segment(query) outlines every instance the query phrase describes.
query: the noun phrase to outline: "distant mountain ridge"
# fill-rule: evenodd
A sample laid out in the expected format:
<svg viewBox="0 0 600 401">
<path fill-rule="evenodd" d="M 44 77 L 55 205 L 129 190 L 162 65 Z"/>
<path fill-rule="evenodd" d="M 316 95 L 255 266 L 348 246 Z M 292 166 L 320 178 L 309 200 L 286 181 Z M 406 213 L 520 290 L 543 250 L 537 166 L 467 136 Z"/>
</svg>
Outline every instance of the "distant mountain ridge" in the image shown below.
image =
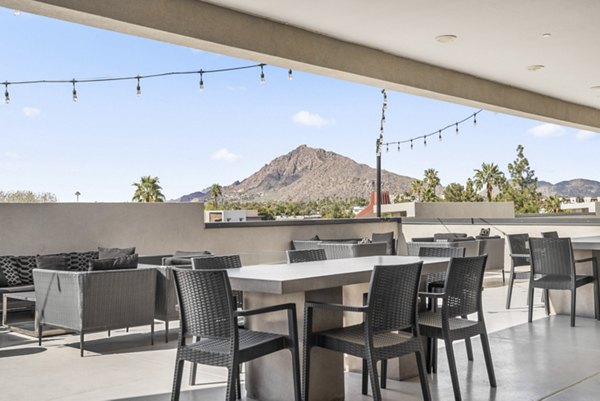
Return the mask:
<svg viewBox="0 0 600 401">
<path fill-rule="evenodd" d="M 544 181 L 538 181 L 538 190 L 545 196 L 553 195 L 566 196 L 588 196 L 592 197 L 596 196 L 600 196 L 600 182 L 587 179 L 578 178 L 573 180 L 562 181 L 554 184 Z"/>
<path fill-rule="evenodd" d="M 223 198 L 227 200 L 258 201 L 266 200 L 279 201 L 302 201 L 315 200 L 327 197 L 334 197 L 345 199 L 356 197 L 368 198 L 373 188 L 376 175 L 376 170 L 364 164 L 360 164 L 349 158 L 333 152 L 302 145 L 287 154 L 276 158 L 255 173 L 240 182 L 236 181 L 231 185 L 223 187 Z M 382 170 L 382 181 L 383 189 L 388 191 L 392 194 L 397 194 L 409 190 L 413 178 L 396 174 Z M 179 201 L 183 202 L 194 201 L 203 201 L 209 199 L 208 189 L 181 196 Z"/>
</svg>

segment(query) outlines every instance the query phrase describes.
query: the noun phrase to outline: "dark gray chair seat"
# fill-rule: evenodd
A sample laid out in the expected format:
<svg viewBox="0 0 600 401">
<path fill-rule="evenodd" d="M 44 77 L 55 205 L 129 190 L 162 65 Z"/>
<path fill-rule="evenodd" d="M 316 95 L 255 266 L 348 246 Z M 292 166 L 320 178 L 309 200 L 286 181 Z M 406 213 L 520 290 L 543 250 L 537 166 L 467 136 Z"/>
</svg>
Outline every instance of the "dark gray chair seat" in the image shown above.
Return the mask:
<svg viewBox="0 0 600 401">
<path fill-rule="evenodd" d="M 421 335 L 427 336 L 426 332 L 431 331 L 437 330 L 441 330 L 443 326 L 441 314 L 436 312 L 427 312 L 419 314 L 419 323 L 425 326 L 425 328 L 421 328 Z M 470 329 L 478 324 L 478 322 L 458 317 L 448 318 L 449 329 L 454 333 L 464 329 Z M 459 335 L 455 338 L 466 338 Z"/>
<path fill-rule="evenodd" d="M 319 332 L 315 337 L 315 342 L 317 345 L 325 348 L 347 353 L 362 358 L 367 358 L 366 349 L 364 340 L 365 336 L 365 328 L 364 324 L 358 324 L 356 325 Z M 411 333 L 399 331 L 401 332 L 389 332 L 377 333 L 373 335 L 373 344 L 375 348 L 375 354 L 386 354 L 390 352 L 389 347 L 396 348 L 401 347 L 408 353 L 418 351 L 417 344 L 412 341 L 416 338 Z"/>
<path fill-rule="evenodd" d="M 555 289 L 570 289 L 572 285 L 571 277 L 567 276 L 543 276 L 534 279 L 536 288 Z M 575 286 L 578 287 L 590 283 L 594 283 L 594 277 L 592 276 L 576 275 L 575 280 Z"/>
</svg>

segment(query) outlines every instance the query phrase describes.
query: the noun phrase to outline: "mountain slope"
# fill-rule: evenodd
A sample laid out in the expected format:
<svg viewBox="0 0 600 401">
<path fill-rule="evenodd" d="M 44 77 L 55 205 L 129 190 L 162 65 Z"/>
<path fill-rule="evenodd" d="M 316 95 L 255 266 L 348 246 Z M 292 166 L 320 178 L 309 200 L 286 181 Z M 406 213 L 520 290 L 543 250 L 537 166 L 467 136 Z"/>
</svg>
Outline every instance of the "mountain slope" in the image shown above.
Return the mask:
<svg viewBox="0 0 600 401">
<path fill-rule="evenodd" d="M 579 179 L 574 179 L 560 182 L 556 184 L 552 184 L 548 182 L 540 181 L 538 183 L 538 189 L 544 196 L 557 194 L 563 196 L 600 196 L 600 182 L 592 180 L 577 178 Z"/>
</svg>

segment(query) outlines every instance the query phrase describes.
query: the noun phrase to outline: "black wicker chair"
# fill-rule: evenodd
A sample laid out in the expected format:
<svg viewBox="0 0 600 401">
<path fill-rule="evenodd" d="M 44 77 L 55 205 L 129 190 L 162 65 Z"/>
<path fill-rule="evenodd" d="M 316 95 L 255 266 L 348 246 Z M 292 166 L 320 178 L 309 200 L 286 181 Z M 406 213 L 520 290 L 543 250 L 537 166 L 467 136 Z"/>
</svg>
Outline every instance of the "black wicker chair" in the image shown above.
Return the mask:
<svg viewBox="0 0 600 401">
<path fill-rule="evenodd" d="M 506 309 L 510 309 L 514 281 L 517 279 L 529 279 L 530 275 L 530 264 L 529 250 L 527 246 L 529 238 L 529 234 L 510 234 L 505 237 L 507 237 L 509 248 L 509 255 L 511 259 L 511 264 L 509 276 L 506 305 Z M 529 269 L 525 271 L 516 271 L 516 267 L 528 266 Z"/>
<path fill-rule="evenodd" d="M 559 238 L 558 232 L 556 231 L 551 231 L 547 232 L 542 232 L 542 238 Z"/>
<path fill-rule="evenodd" d="M 299 263 L 306 262 L 328 260 L 324 249 L 317 248 L 315 249 L 291 250 L 286 250 L 287 259 L 288 263 Z"/>
<path fill-rule="evenodd" d="M 292 358 L 292 371 L 294 379 L 294 396 L 289 398 L 301 401 L 296 311 L 295 304 L 286 304 L 248 310 L 237 310 L 226 271 L 222 270 L 199 270 L 173 269 L 180 311 L 181 325 L 178 343 L 173 387 L 171 401 L 179 400 L 183 368 L 183 363 L 187 361 L 214 366 L 226 367 L 228 371 L 228 382 L 226 396 L 226 401 L 233 401 L 236 396 L 236 380 L 240 364 L 283 349 L 290 349 Z M 287 310 L 288 315 L 289 333 L 285 335 L 240 329 L 237 324 L 237 317 L 273 312 Z M 198 339 L 188 344 L 187 339 L 188 335 Z"/>
<path fill-rule="evenodd" d="M 457 340 L 466 339 L 479 335 L 481 338 L 490 386 L 496 388 L 496 382 L 484 318 L 482 304 L 482 287 L 487 255 L 472 257 L 452 258 L 449 265 L 443 293 L 420 293 L 424 296 L 432 296 L 442 300 L 442 308 L 438 311 L 428 311 L 419 315 L 419 327 L 421 335 L 433 338 L 444 339 L 454 393 L 455 400 L 461 400 L 460 388 L 452 343 Z M 477 312 L 477 320 L 470 320 L 463 317 Z"/>
<path fill-rule="evenodd" d="M 193 270 L 216 270 L 214 269 L 223 270 L 233 268 L 242 268 L 240 255 L 226 255 L 224 256 L 215 256 L 192 258 L 191 262 Z M 243 293 L 240 291 L 233 291 L 234 303 L 237 309 L 243 309 Z M 189 385 L 195 385 L 195 383 L 197 368 L 196 364 L 193 364 L 190 373 Z M 238 372 L 237 383 L 238 381 L 238 390 L 237 399 L 241 398 L 241 395 L 239 387 L 240 380 L 239 376 L 241 369 Z M 238 325 L 243 327 L 244 320 L 241 316 L 238 320 Z"/>
<path fill-rule="evenodd" d="M 367 305 L 358 307 L 342 305 L 307 302 L 305 306 L 304 347 L 304 401 L 309 401 L 311 348 L 320 347 L 359 357 L 366 361 L 370 377 L 374 401 L 382 400 L 378 379 L 376 362 L 408 354 L 415 353 L 417 361 L 423 396 L 426 401 L 431 400 L 427 376 L 424 366 L 422 343 L 416 322 L 417 312 L 417 295 L 422 263 L 388 266 L 375 266 L 371 279 Z M 337 312 L 355 312 L 363 314 L 364 323 L 351 326 L 318 332 L 313 332 L 312 327 L 314 309 L 322 310 L 318 313 Z"/>
<path fill-rule="evenodd" d="M 600 320 L 599 283 L 597 261 L 595 257 L 578 260 L 574 260 L 572 246 L 570 238 L 529 238 L 532 273 L 530 277 L 528 296 L 529 303 L 528 314 L 528 322 L 532 321 L 532 302 L 535 288 L 543 289 L 546 301 L 546 314 L 549 314 L 548 290 L 571 290 L 571 326 L 575 326 L 576 289 L 581 286 L 594 283 L 594 296 L 595 318 Z M 585 263 L 592 262 L 592 275 L 576 275 L 575 263 Z"/>
</svg>

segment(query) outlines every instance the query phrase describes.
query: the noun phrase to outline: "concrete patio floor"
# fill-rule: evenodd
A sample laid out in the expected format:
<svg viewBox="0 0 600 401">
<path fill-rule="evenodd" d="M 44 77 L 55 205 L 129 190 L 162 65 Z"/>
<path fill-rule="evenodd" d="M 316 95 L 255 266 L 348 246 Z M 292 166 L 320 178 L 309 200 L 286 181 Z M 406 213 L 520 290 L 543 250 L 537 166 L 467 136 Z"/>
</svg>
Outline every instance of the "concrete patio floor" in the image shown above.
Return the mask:
<svg viewBox="0 0 600 401">
<path fill-rule="evenodd" d="M 468 364 L 463 343 L 454 343 L 463 399 L 492 401 L 539 400 L 565 401 L 582 400 L 599 400 L 600 390 L 600 322 L 591 319 L 577 318 L 577 327 L 570 328 L 568 316 L 545 317 L 541 305 L 535 305 L 535 322 L 526 324 L 527 312 L 525 305 L 526 282 L 517 284 L 514 295 L 514 308 L 508 311 L 503 308 L 507 288 L 491 286 L 484 291 L 484 301 L 498 388 L 493 390 L 489 386 L 479 339 L 473 341 L 475 361 Z M 135 328 L 129 333 L 118 329 L 109 339 L 105 332 L 87 336 L 85 358 L 79 358 L 78 336 L 68 335 L 47 338 L 40 349 L 35 339 L 0 329 L 0 400 L 121 400 L 160 401 L 169 399 L 173 376 L 176 330 L 172 331 L 170 343 L 164 344 L 162 326 L 158 324 L 154 347 L 149 344 L 148 327 Z M 181 400 L 224 400 L 224 368 L 200 367 L 198 375 L 199 386 L 187 386 L 188 370 L 187 363 Z M 454 399 L 444 351 L 442 347 L 439 353 L 439 374 L 429 376 L 433 399 L 442 401 Z M 388 389 L 382 391 L 385 400 L 421 400 L 420 387 L 416 379 L 400 382 L 388 380 Z M 360 395 L 360 374 L 346 373 L 346 401 L 372 400 L 370 396 Z"/>
</svg>

